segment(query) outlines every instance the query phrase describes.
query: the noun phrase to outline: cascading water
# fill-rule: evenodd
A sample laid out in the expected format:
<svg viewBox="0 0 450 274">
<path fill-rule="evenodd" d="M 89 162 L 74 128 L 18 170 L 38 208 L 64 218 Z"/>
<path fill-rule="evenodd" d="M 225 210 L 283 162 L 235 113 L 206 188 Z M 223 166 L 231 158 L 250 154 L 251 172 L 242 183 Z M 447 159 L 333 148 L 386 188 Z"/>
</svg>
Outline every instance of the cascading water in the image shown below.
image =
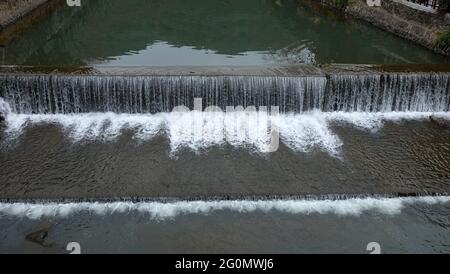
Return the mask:
<svg viewBox="0 0 450 274">
<path fill-rule="evenodd" d="M 299 113 L 317 110 L 326 112 L 335 111 L 356 112 L 424 111 L 431 112 L 450 111 L 450 75 L 437 73 L 417 73 L 419 74 L 353 75 L 333 75 L 327 78 L 323 76 L 295 77 L 255 76 L 57 76 L 0 76 L 0 94 L 11 106 L 12 112 L 26 114 L 106 112 L 125 113 L 147 113 L 170 112 L 175 106 L 182 105 L 192 109 L 194 104 L 194 98 L 202 98 L 203 107 L 218 106 L 224 110 L 228 106 L 278 106 L 281 113 Z"/>
<path fill-rule="evenodd" d="M 2 121 L 11 111 L 10 105 L 3 100 L 3 98 L 0 98 L 0 121 Z"/>
<path fill-rule="evenodd" d="M 218 106 L 225 110 L 226 106 L 279 106 L 281 112 L 301 112 L 321 108 L 326 81 L 324 77 L 264 77 L 232 76 L 213 77 L 191 76 L 160 76 L 156 77 L 146 76 L 125 77 L 121 76 L 2 76 L 0 80 L 0 93 L 11 105 L 14 112 L 19 113 L 72 113 L 95 112 L 138 113 L 147 113 L 170 112 L 175 106 L 184 105 L 192 110 L 194 98 L 202 98 L 204 106 Z"/>
<path fill-rule="evenodd" d="M 385 75 L 335 75 L 331 76 L 324 100 L 323 111 L 368 112 L 414 111 L 422 112 L 426 111 L 431 112 L 448 111 L 450 107 L 450 76 L 447 74 L 389 74 Z"/>
<path fill-rule="evenodd" d="M 0 101 L 0 114 L 6 121 L 5 136 L 16 138 L 29 125 L 53 124 L 58 126 L 72 142 L 91 140 L 110 141 L 121 135 L 125 128 L 138 141 L 148 141 L 160 133 L 169 140 L 170 156 L 183 148 L 198 151 L 211 147 L 226 144 L 236 148 L 249 148 L 260 153 L 267 153 L 267 145 L 271 140 L 271 130 L 276 130 L 280 141 L 287 149 L 297 152 L 324 151 L 335 158 L 344 159 L 343 138 L 335 132 L 331 124 L 344 124 L 372 132 L 382 127 L 385 121 L 397 121 L 405 119 L 424 120 L 433 114 L 450 120 L 450 75 L 436 73 L 394 74 L 372 74 L 290 77 L 264 76 L 80 76 L 56 75 L 52 76 L 8 75 L 0 76 Z M 244 208 L 244 211 L 259 209 L 263 210 L 277 210 L 298 213 L 310 212 L 314 206 L 314 212 L 360 215 L 367 208 L 389 213 L 397 213 L 407 198 L 349 200 L 346 195 L 342 201 L 321 201 L 285 200 L 216 202 L 206 201 L 163 203 L 144 202 L 139 204 L 128 202 L 122 204 L 106 203 L 94 207 L 108 211 L 112 208 L 126 207 L 133 211 L 145 211 L 158 217 L 154 208 L 170 207 L 183 212 L 207 212 L 213 210 Z M 19 204 L 20 208 L 34 216 L 45 216 L 56 207 L 66 207 L 68 213 L 94 209 L 91 203 L 72 203 L 68 204 Z M 193 110 L 197 98 L 201 98 L 203 107 L 219 106 L 225 112 L 171 112 L 175 106 L 183 105 Z M 267 111 L 225 111 L 227 106 L 255 107 L 263 110 L 278 106 L 281 114 L 277 115 Z M 0 213 L 14 214 L 17 204 L 0 203 Z M 425 197 L 434 203 L 448 203 L 449 197 L 439 198 Z M 449 188 L 438 179 L 437 193 L 443 193 Z M 299 179 L 295 183 L 294 194 L 303 182 Z M 338 160 L 337 171 L 343 162 Z M 335 186 L 346 185 L 340 181 Z M 313 181 L 314 189 L 320 188 Z M 384 203 L 379 206 L 372 206 L 378 203 Z"/>
<path fill-rule="evenodd" d="M 343 141 L 331 130 L 330 123 L 343 123 L 367 130 L 378 130 L 386 120 L 417 119 L 427 119 L 431 114 L 450 119 L 450 75 L 442 73 L 391 74 L 369 74 L 291 77 L 265 76 L 80 76 L 58 75 L 51 76 L 9 75 L 0 76 L 0 97 L 5 98 L 0 103 L 1 112 L 7 121 L 7 133 L 16 137 L 28 123 L 49 123 L 61 125 L 75 142 L 85 139 L 113 139 L 120 135 L 123 128 L 134 129 L 136 139 L 149 139 L 161 132 L 169 136 L 172 152 L 184 146 L 196 150 L 226 143 L 239 147 L 249 145 L 261 152 L 267 151 L 267 144 L 272 139 L 268 133 L 275 128 L 284 144 L 295 151 L 306 152 L 318 147 L 334 155 L 338 155 Z M 174 107 L 182 105 L 194 110 L 194 101 L 200 98 L 203 108 L 217 106 L 226 111 L 228 106 L 246 108 L 252 106 L 265 111 L 278 106 L 281 115 L 271 115 L 266 112 L 204 112 L 170 113 Z"/>
</svg>

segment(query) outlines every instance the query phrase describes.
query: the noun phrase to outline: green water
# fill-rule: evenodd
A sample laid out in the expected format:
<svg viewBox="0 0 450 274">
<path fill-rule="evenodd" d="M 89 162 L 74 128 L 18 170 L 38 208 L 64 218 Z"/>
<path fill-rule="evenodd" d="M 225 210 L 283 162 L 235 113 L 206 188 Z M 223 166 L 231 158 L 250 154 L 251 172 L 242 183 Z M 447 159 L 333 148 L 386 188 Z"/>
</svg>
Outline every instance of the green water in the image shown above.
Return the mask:
<svg viewBox="0 0 450 274">
<path fill-rule="evenodd" d="M 358 21 L 343 18 L 323 9 L 300 1 L 286 0 L 109 0 L 84 0 L 81 7 L 64 7 L 26 32 L 18 39 L 6 45 L 4 64 L 41 65 L 97 65 L 128 66 L 135 65 L 160 66 L 183 65 L 245 65 L 347 63 L 382 64 L 415 63 L 440 63 L 449 62 L 448 58 L 433 53 L 412 43 Z"/>
</svg>

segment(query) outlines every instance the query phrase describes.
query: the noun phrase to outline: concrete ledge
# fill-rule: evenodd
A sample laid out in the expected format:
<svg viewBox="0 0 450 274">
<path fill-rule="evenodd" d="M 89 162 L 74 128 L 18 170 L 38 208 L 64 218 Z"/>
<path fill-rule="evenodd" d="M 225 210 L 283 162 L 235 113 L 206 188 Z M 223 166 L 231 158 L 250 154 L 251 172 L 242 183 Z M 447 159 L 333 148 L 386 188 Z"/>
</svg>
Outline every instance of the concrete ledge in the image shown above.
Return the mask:
<svg viewBox="0 0 450 274">
<path fill-rule="evenodd" d="M 371 74 L 394 73 L 450 73 L 450 64 L 428 65 L 377 65 L 345 64 L 331 64 L 318 66 L 308 65 L 276 66 L 188 66 L 166 67 L 111 67 L 107 66 L 85 67 L 40 67 L 18 66 L 6 66 L 0 67 L 0 75 L 22 75 L 26 74 L 35 75 L 84 75 L 127 76 L 269 76 L 292 77 L 322 76 L 340 74 Z"/>
<path fill-rule="evenodd" d="M 417 10 L 425 12 L 437 14 L 437 11 L 430 7 L 425 6 L 418 4 L 406 1 L 407 0 L 391 0 L 393 1 L 404 5 Z"/>
</svg>

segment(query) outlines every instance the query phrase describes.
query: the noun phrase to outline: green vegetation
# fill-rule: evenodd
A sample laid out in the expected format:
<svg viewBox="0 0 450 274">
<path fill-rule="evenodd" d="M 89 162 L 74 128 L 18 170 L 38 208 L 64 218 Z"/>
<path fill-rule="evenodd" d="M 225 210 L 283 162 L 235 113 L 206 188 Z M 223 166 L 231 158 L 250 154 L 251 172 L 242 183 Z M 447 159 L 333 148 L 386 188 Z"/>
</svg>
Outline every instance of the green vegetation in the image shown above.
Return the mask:
<svg viewBox="0 0 450 274">
<path fill-rule="evenodd" d="M 449 51 L 450 49 L 450 29 L 447 29 L 447 30 L 440 33 L 437 38 L 436 42 L 436 46 L 441 49 L 445 51 Z"/>
<path fill-rule="evenodd" d="M 340 8 L 343 8 L 347 6 L 348 2 L 348 0 L 334 0 L 335 5 Z"/>
</svg>

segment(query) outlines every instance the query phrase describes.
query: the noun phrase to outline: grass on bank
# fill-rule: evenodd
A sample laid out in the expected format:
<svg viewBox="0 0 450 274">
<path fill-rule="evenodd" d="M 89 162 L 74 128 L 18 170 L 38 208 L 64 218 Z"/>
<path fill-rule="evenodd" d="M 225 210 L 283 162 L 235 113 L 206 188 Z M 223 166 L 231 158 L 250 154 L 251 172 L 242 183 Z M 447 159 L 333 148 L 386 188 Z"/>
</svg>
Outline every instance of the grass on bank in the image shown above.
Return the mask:
<svg viewBox="0 0 450 274">
<path fill-rule="evenodd" d="M 343 8 L 347 6 L 348 2 L 348 0 L 334 0 L 335 5 L 339 8 Z"/>
<path fill-rule="evenodd" d="M 450 49 L 450 29 L 446 29 L 448 30 L 442 32 L 438 34 L 438 36 L 436 40 L 436 46 L 440 49 L 444 50 L 445 51 L 449 51 Z"/>
</svg>

